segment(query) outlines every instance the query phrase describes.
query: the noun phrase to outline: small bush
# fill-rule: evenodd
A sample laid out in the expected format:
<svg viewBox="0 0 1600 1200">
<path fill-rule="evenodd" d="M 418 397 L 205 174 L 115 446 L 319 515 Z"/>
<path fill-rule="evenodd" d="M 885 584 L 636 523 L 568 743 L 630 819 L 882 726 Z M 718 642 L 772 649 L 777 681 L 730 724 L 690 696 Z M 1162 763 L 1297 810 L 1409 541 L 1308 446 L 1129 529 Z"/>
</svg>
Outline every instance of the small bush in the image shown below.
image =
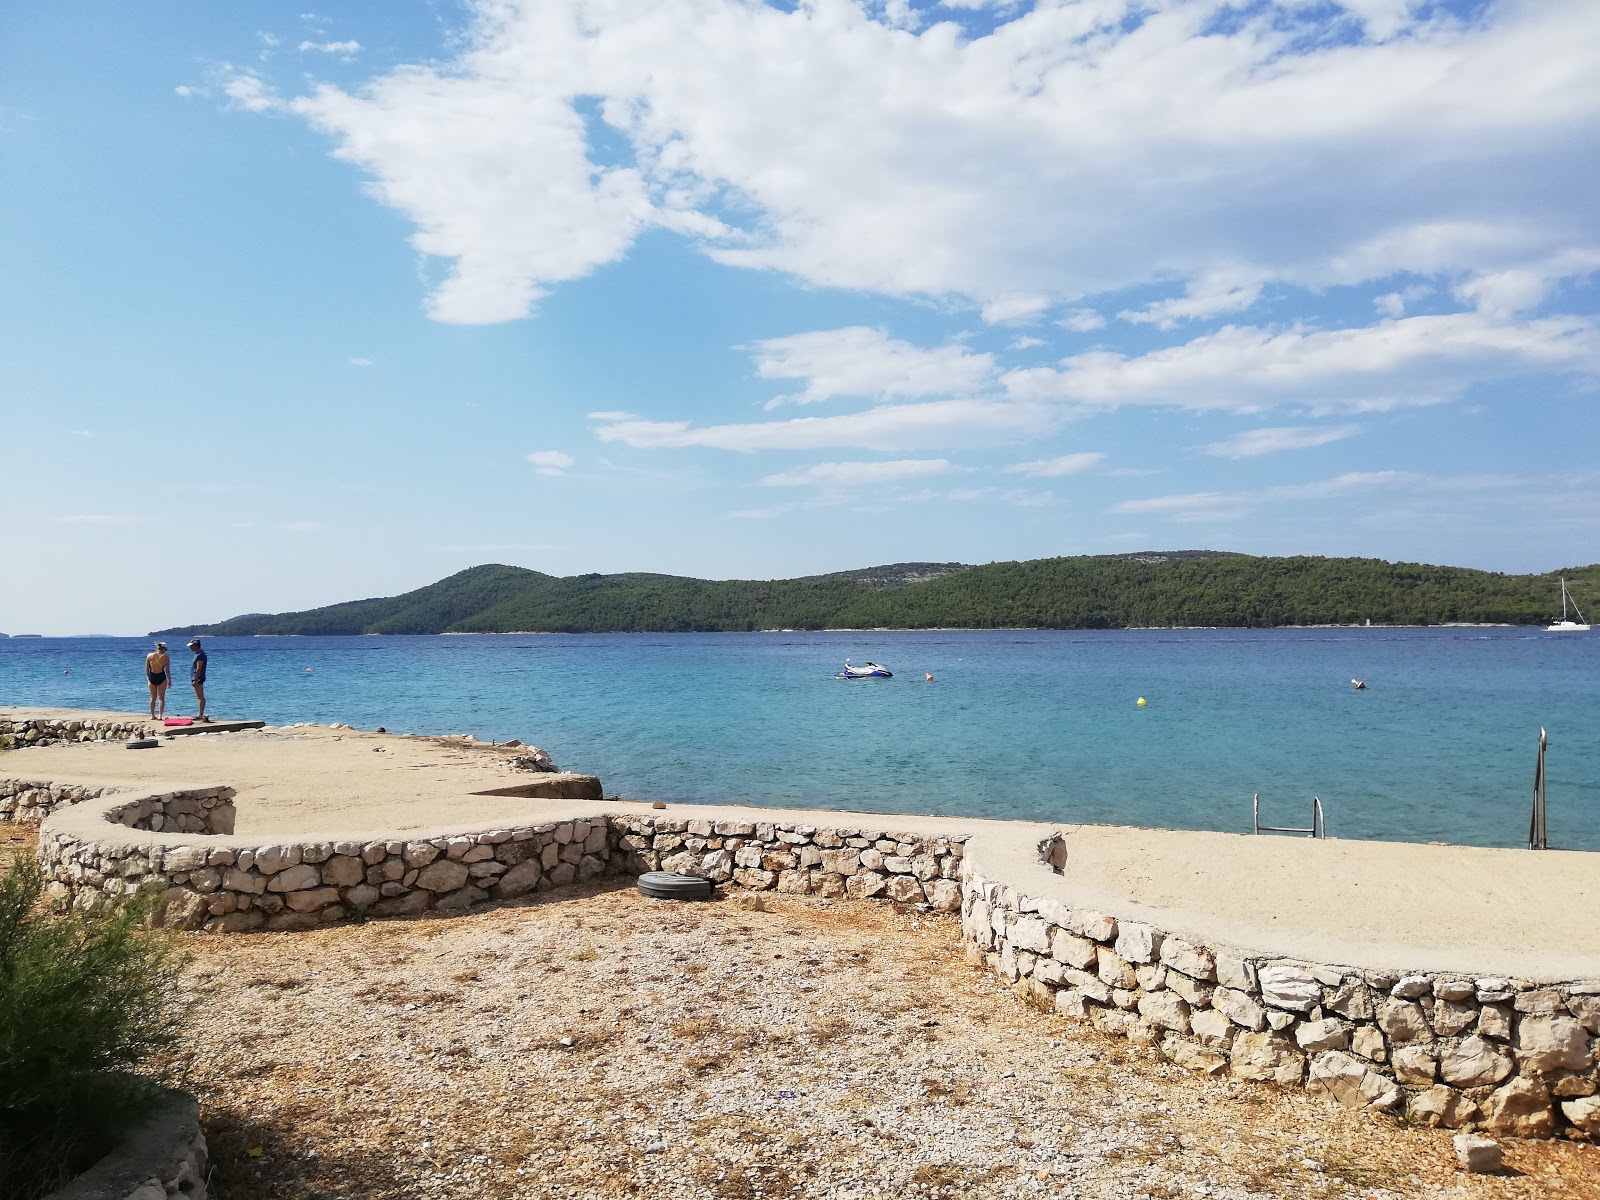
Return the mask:
<svg viewBox="0 0 1600 1200">
<path fill-rule="evenodd" d="M 187 1013 L 176 978 L 185 958 L 173 936 L 148 924 L 155 898 L 147 894 L 67 911 L 44 903 L 45 878 L 36 858 L 19 856 L 0 880 L 0 1195 L 12 1200 L 34 1200 L 66 1182 L 106 1153 L 124 1127 L 146 1112 L 162 1074 L 153 1066 L 157 1054 L 174 1043 Z"/>
</svg>

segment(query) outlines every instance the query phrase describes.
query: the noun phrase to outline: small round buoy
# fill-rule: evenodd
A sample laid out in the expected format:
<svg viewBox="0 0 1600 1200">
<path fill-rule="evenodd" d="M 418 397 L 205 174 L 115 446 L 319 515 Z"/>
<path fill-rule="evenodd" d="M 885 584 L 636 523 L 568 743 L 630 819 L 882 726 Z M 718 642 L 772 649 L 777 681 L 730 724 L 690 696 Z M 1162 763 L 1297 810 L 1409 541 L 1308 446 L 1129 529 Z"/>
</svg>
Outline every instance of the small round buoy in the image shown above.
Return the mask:
<svg viewBox="0 0 1600 1200">
<path fill-rule="evenodd" d="M 305 673 L 313 673 L 313 669 L 310 667 L 305 668 Z"/>
<path fill-rule="evenodd" d="M 925 680 L 930 682 L 934 681 L 934 677 L 932 673 L 925 673 Z"/>
<path fill-rule="evenodd" d="M 70 675 L 70 669 L 66 669 L 62 671 L 64 675 Z"/>
<path fill-rule="evenodd" d="M 1141 696 L 1137 700 L 1137 706 L 1142 708 L 1147 706 L 1147 702 L 1145 698 Z"/>
</svg>

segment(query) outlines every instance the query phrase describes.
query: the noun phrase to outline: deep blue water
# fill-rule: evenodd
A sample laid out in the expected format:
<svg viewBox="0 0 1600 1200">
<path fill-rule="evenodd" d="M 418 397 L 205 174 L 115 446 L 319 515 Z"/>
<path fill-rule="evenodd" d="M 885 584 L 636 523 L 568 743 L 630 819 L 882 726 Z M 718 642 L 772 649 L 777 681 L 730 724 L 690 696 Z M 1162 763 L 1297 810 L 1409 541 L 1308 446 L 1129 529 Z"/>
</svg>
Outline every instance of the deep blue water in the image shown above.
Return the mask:
<svg viewBox="0 0 1600 1200">
<path fill-rule="evenodd" d="M 561 767 L 600 774 L 609 793 L 682 801 L 814 806 L 1248 831 L 1251 793 L 1261 792 L 1265 822 L 1303 825 L 1313 793 L 1323 798 L 1331 836 L 1514 845 L 1525 840 L 1537 731 L 1549 728 L 1549 828 L 1552 845 L 1600 850 L 1600 637 L 1525 630 L 1351 630 L 942 632 L 209 639 L 212 713 L 423 732 L 466 732 L 498 740 L 516 737 L 549 750 Z M 0 703 L 136 710 L 144 708 L 143 639 L 0 639 Z M 894 680 L 839 683 L 830 676 L 846 655 L 890 664 Z M 193 713 L 185 651 L 176 646 L 175 711 Z"/>
</svg>

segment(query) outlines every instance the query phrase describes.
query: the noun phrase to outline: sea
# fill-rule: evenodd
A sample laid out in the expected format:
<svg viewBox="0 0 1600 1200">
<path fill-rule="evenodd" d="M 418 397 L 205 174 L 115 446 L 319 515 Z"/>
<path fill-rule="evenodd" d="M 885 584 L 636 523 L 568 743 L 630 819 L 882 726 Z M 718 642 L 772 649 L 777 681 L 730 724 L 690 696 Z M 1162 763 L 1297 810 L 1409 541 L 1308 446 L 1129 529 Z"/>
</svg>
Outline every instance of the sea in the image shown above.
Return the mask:
<svg viewBox="0 0 1600 1200">
<path fill-rule="evenodd" d="M 1548 729 L 1548 827 L 1551 846 L 1600 851 L 1600 636 L 1498 628 L 1347 628 L 1248 630 L 771 632 L 725 634 L 209 638 L 209 707 L 215 716 L 386 727 L 390 732 L 463 733 L 542 746 L 562 768 L 600 775 L 608 795 L 691 803 L 735 803 L 1251 832 L 1253 796 L 1267 825 L 1306 826 L 1320 797 L 1330 837 L 1511 846 L 1526 844 L 1539 729 Z M 0 639 L 0 703 L 143 711 L 145 638 Z M 888 665 L 893 679 L 841 681 L 832 676 L 848 657 Z M 192 715 L 187 652 L 173 644 L 177 678 L 168 709 Z"/>
</svg>

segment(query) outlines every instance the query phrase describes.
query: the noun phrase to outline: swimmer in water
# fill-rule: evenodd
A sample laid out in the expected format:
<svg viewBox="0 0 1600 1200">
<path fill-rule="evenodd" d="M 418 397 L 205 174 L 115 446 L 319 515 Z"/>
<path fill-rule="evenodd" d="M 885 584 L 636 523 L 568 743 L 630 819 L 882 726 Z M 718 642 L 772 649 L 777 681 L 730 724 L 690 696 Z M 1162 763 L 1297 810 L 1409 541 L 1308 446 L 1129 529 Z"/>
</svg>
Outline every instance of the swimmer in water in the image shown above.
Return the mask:
<svg viewBox="0 0 1600 1200">
<path fill-rule="evenodd" d="M 170 661 L 165 642 L 156 641 L 154 650 L 146 657 L 145 664 L 150 701 L 150 714 L 152 719 L 164 719 L 166 694 L 170 681 Z"/>
<path fill-rule="evenodd" d="M 1367 686 L 1363 680 L 1357 679 L 1352 679 L 1351 682 L 1353 686 L 1354 690 L 1366 690 Z"/>
</svg>

